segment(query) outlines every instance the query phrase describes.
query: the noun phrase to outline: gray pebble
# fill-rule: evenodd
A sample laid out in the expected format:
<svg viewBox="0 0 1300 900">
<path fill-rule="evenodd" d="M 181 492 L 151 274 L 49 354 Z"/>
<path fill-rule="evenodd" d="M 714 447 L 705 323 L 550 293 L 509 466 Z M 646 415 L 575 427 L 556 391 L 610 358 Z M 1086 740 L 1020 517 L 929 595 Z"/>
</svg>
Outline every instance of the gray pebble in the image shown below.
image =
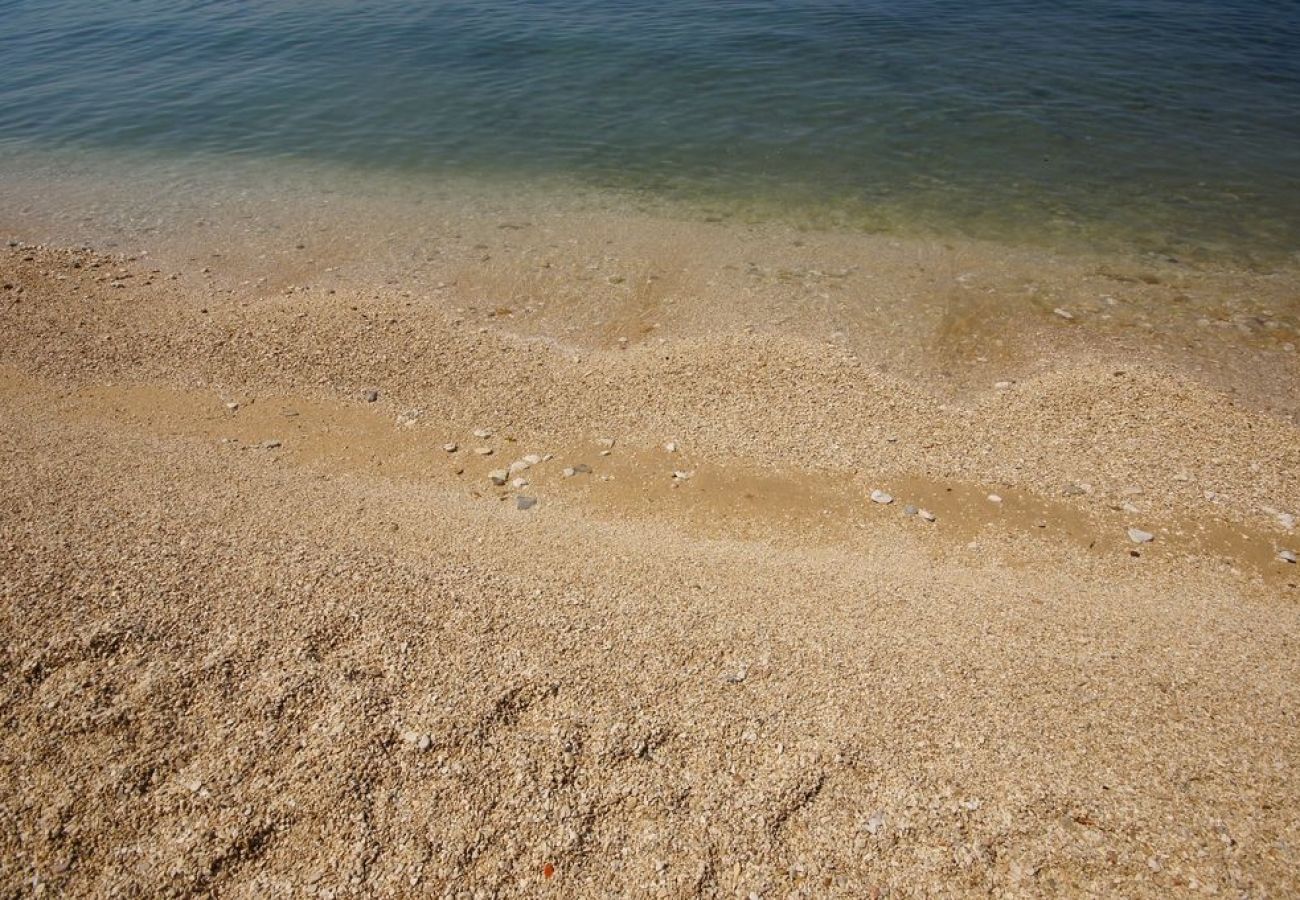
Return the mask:
<svg viewBox="0 0 1300 900">
<path fill-rule="evenodd" d="M 368 403 L 373 403 L 377 401 L 379 397 L 378 391 L 373 389 L 369 389 L 363 392 L 363 399 Z"/>
<path fill-rule="evenodd" d="M 919 510 L 916 506 L 912 505 L 905 506 L 903 511 L 905 515 L 910 516 L 914 516 L 918 514 Z"/>
<path fill-rule="evenodd" d="M 516 503 L 517 509 L 524 510 L 533 508 L 538 502 L 535 497 L 525 496 L 518 496 L 516 499 Z"/>
</svg>

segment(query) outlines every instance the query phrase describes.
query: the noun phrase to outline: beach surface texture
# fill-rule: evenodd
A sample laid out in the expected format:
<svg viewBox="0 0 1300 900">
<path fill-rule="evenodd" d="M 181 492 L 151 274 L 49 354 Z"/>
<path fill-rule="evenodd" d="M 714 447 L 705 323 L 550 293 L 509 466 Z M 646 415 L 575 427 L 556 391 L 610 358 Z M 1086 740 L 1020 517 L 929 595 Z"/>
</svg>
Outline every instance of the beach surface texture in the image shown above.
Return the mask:
<svg viewBox="0 0 1300 900">
<path fill-rule="evenodd" d="M 0 383 L 0 892 L 7 896 L 951 896 L 1290 896 L 1300 892 L 1300 446 L 1297 278 L 1150 256 L 1106 258 L 640 215 L 424 209 L 418 233 L 353 209 L 344 232 L 279 211 L 198 216 L 176 229 L 133 219 L 129 236 L 81 241 L 74 222 L 44 223 L 39 204 L 1 230 Z"/>
</svg>

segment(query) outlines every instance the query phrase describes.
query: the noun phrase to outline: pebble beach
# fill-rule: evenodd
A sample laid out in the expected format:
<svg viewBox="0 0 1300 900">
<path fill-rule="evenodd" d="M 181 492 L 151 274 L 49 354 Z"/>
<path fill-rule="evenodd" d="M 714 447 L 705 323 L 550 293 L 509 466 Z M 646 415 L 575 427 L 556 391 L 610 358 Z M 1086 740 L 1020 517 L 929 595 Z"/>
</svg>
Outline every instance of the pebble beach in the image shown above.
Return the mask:
<svg viewBox="0 0 1300 900">
<path fill-rule="evenodd" d="M 0 882 L 16 895 L 588 896 L 1287 895 L 1299 888 L 1297 668 L 1300 430 L 1293 278 L 1158 259 L 1089 257 L 599 212 L 512 217 L 448 209 L 445 231 L 371 237 L 360 207 L 335 231 L 264 208 L 252 219 L 150 233 L 103 230 L 99 250 L 63 222 L 29 216 L 0 250 L 0 417 L 3 421 L 0 587 L 5 599 L 0 794 L 5 816 Z"/>
</svg>

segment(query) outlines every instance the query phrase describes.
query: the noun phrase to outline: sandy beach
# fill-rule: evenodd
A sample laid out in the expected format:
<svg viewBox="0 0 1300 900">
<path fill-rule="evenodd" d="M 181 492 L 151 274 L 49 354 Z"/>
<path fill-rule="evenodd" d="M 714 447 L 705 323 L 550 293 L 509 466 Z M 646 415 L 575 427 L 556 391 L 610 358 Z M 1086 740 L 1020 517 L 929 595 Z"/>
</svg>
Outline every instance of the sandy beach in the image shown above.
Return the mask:
<svg viewBox="0 0 1300 900">
<path fill-rule="evenodd" d="M 128 244 L 90 249 L 29 213 L 0 252 L 0 594 L 3 598 L 0 883 L 6 896 L 926 896 L 1288 896 L 1300 891 L 1300 570 L 1284 554 L 1300 550 L 1300 366 L 1295 274 L 1223 269 L 1172 259 L 1113 259 L 605 213 L 456 218 L 400 238 L 356 212 L 349 237 L 264 216 L 136 232 Z"/>
</svg>

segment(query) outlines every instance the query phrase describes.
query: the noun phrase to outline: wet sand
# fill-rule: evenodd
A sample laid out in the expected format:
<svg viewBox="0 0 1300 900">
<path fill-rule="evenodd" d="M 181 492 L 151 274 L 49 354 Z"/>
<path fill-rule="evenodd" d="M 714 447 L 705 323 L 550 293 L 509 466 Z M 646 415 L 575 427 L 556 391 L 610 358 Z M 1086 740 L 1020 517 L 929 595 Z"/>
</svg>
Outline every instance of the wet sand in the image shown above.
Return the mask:
<svg viewBox="0 0 1300 900">
<path fill-rule="evenodd" d="M 597 210 L 462 210 L 452 203 L 390 228 L 360 206 L 325 223 L 290 207 L 106 228 L 103 218 L 7 211 L 14 246 L 0 247 L 0 453 L 0 589 L 5 597 L 0 880 L 7 892 L 275 895 L 839 896 L 1287 894 L 1300 890 L 1298 571 L 1278 551 L 1300 549 L 1300 369 L 1296 275 L 1158 258 L 1116 259 Z M 529 484 L 494 486 L 487 475 L 531 454 L 545 459 L 509 474 Z"/>
</svg>

